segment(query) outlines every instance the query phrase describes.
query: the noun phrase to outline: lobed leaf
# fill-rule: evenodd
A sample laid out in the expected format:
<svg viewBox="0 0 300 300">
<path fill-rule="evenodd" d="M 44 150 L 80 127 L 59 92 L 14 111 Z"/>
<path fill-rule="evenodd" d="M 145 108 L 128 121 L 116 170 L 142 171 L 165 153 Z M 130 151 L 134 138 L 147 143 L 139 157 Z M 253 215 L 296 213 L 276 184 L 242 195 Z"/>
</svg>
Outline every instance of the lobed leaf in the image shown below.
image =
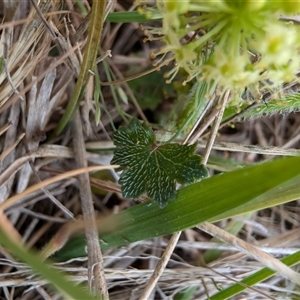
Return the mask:
<svg viewBox="0 0 300 300">
<path fill-rule="evenodd" d="M 124 198 L 136 198 L 145 193 L 161 206 L 166 205 L 167 201 L 176 198 L 176 182 L 183 184 L 190 184 L 208 175 L 206 168 L 201 163 L 201 156 L 194 154 L 197 145 L 163 144 L 156 144 L 154 132 L 144 123 L 140 123 L 137 119 L 133 119 L 127 128 L 122 127 L 114 133 L 113 137 L 115 145 L 117 146 L 111 163 L 120 165 L 120 170 L 123 170 L 119 182 L 121 185 Z"/>
</svg>

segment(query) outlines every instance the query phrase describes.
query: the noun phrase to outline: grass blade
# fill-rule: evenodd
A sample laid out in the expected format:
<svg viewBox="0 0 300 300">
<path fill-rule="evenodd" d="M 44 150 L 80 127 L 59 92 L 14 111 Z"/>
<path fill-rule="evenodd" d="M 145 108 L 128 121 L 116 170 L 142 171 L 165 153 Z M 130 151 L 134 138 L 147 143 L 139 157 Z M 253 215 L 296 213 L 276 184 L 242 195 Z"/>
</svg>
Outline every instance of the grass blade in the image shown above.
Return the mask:
<svg viewBox="0 0 300 300">
<path fill-rule="evenodd" d="M 11 251 L 17 258 L 24 262 L 29 266 L 37 273 L 41 275 L 53 286 L 58 290 L 67 298 L 64 299 L 96 299 L 86 290 L 81 287 L 77 286 L 69 280 L 65 279 L 67 278 L 59 272 L 50 267 L 47 263 L 43 262 L 38 256 L 38 255 L 28 250 L 26 250 L 22 247 L 14 242 L 7 236 L 5 232 L 0 229 L 0 239 L 1 245 L 5 247 Z"/>
<path fill-rule="evenodd" d="M 264 268 L 249 276 L 240 282 L 247 286 L 252 286 L 269 278 L 275 274 L 276 272 L 268 268 Z M 209 298 L 211 300 L 228 299 L 238 294 L 244 290 L 246 289 L 246 287 L 240 284 L 237 283 L 225 289 L 214 295 Z M 300 251 L 297 252 L 286 257 L 280 260 L 282 261 L 282 262 L 288 266 L 292 266 L 299 263 L 300 261 Z"/>
<path fill-rule="evenodd" d="M 213 221 L 232 216 L 235 209 L 240 207 L 239 213 L 245 213 L 242 207 L 248 203 L 269 191 L 299 175 L 299 170 L 296 166 L 300 164 L 300 157 L 292 157 L 278 160 L 254 166 L 248 167 L 224 174 L 211 177 L 195 184 L 190 185 L 178 191 L 177 199 L 171 202 L 164 208 L 160 208 L 155 203 L 149 202 L 137 205 L 118 214 L 110 216 L 99 223 L 100 231 L 100 240 L 103 249 L 123 245 L 137 241 L 170 234 L 179 231 L 196 226 L 196 225 L 205 221 Z M 55 258 L 62 260 L 74 257 L 82 256 L 86 255 L 84 248 L 85 242 L 83 236 L 77 236 L 69 241 L 60 251 L 56 253 Z M 107 232 L 111 223 L 119 224 L 118 230 Z M 295 199 L 295 194 L 291 194 L 291 200 Z M 106 233 L 101 232 L 101 228 L 106 230 Z M 272 198 L 277 195 L 271 193 Z M 300 180 L 298 176 L 297 180 L 299 185 Z"/>
<path fill-rule="evenodd" d="M 90 25 L 89 26 L 87 44 L 86 42 L 82 65 L 80 71 L 75 87 L 70 100 L 68 104 L 65 112 L 56 128 L 54 132 L 54 136 L 58 135 L 64 128 L 68 122 L 73 116 L 79 105 L 80 100 L 83 93 L 88 80 L 90 76 L 90 71 L 94 69 L 97 53 L 101 38 L 104 19 L 106 3 L 106 1 L 93 1 Z"/>
<path fill-rule="evenodd" d="M 162 16 L 158 11 L 154 13 L 154 11 L 149 15 L 139 13 L 138 11 L 132 11 L 128 12 L 115 12 L 109 13 L 106 22 L 119 23 L 128 23 L 135 22 L 142 23 L 151 21 L 156 20 L 161 20 Z"/>
</svg>

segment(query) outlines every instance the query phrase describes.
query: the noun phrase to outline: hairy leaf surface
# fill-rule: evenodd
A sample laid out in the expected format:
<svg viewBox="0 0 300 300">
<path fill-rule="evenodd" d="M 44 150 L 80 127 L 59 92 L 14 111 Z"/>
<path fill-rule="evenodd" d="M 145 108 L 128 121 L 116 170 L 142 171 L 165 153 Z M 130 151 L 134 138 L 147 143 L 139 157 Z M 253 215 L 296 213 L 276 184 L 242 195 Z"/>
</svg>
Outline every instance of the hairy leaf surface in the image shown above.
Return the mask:
<svg viewBox="0 0 300 300">
<path fill-rule="evenodd" d="M 162 206 L 166 205 L 167 201 L 176 198 L 176 182 L 183 184 L 190 184 L 208 175 L 207 169 L 201 164 L 201 156 L 193 153 L 196 149 L 196 145 L 162 144 L 157 143 L 153 131 L 144 123 L 140 123 L 137 119 L 133 119 L 127 128 L 121 127 L 115 132 L 113 136 L 116 149 L 111 163 L 120 165 L 120 170 L 123 170 L 119 182 L 122 187 L 122 193 L 125 198 L 135 198 L 145 193 L 152 199 Z"/>
</svg>

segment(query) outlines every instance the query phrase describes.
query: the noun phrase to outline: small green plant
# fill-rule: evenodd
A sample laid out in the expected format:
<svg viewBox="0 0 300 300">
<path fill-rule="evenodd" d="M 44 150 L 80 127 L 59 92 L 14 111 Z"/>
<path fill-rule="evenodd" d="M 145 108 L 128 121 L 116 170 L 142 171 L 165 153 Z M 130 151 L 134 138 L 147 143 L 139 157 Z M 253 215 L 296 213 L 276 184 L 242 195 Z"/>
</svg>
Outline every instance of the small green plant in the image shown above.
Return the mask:
<svg viewBox="0 0 300 300">
<path fill-rule="evenodd" d="M 117 147 L 111 163 L 121 165 L 120 170 L 124 170 L 122 173 L 119 181 L 122 186 L 122 193 L 125 198 L 135 198 L 145 193 L 161 206 L 165 206 L 168 200 L 174 199 L 176 195 L 176 182 L 183 184 L 190 184 L 198 180 L 208 176 L 208 171 L 201 163 L 201 156 L 193 154 L 196 148 L 196 144 L 192 145 L 168 144 L 160 144 L 156 141 L 154 133 L 145 123 L 140 123 L 137 119 L 133 119 L 127 128 L 122 127 L 113 134 L 114 142 Z"/>
</svg>

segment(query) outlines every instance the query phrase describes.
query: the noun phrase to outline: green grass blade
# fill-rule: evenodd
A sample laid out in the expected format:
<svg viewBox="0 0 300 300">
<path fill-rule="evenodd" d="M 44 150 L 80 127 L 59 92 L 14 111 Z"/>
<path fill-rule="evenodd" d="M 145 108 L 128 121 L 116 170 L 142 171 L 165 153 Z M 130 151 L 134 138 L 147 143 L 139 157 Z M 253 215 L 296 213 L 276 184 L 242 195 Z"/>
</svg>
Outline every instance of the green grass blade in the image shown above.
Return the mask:
<svg viewBox="0 0 300 300">
<path fill-rule="evenodd" d="M 94 96 L 95 106 L 95 122 L 97 126 L 99 125 L 101 116 L 101 110 L 99 100 L 102 96 L 103 97 L 101 88 L 100 79 L 99 73 L 97 69 L 95 71 L 95 86 L 93 96 Z M 101 97 L 100 95 L 101 93 Z"/>
<path fill-rule="evenodd" d="M 71 120 L 79 105 L 80 100 L 90 76 L 90 70 L 94 69 L 97 53 L 101 38 L 104 19 L 105 12 L 106 2 L 105 0 L 101 1 L 94 1 L 92 7 L 91 18 L 88 31 L 88 37 L 84 52 L 82 64 L 76 85 L 66 109 L 65 113 L 60 120 L 54 132 L 54 136 L 58 135 L 65 127 L 69 120 Z"/>
<path fill-rule="evenodd" d="M 240 161 L 235 161 L 231 159 L 220 156 L 215 155 L 211 155 L 209 158 L 207 165 L 208 168 L 219 171 L 224 172 L 232 171 L 238 168 L 241 168 L 247 166 L 247 164 L 239 162 Z"/>
<path fill-rule="evenodd" d="M 183 291 L 181 291 L 175 295 L 174 300 L 190 300 L 194 299 L 194 295 L 196 292 L 198 288 L 198 286 L 192 286 L 187 289 Z"/>
<path fill-rule="evenodd" d="M 252 286 L 269 278 L 275 274 L 276 272 L 268 268 L 264 268 L 249 276 L 241 281 L 243 284 L 248 286 Z M 246 289 L 247 287 L 241 285 L 237 283 L 225 289 L 214 295 L 209 298 L 211 300 L 228 299 L 238 294 Z M 286 257 L 280 260 L 282 261 L 282 262 L 288 266 L 292 266 L 299 263 L 300 261 L 300 251 L 297 252 Z"/>
<path fill-rule="evenodd" d="M 106 20 L 107 22 L 118 23 L 128 23 L 135 22 L 142 23 L 151 21 L 155 20 L 159 20 L 162 19 L 162 16 L 158 11 L 156 12 L 153 11 L 150 15 L 141 14 L 137 11 L 132 11 L 130 12 L 115 12 L 109 13 L 107 18 Z"/>
<path fill-rule="evenodd" d="M 81 14 L 85 16 L 85 14 L 86 16 L 88 12 L 83 2 L 79 0 L 76 0 L 76 4 L 78 7 Z"/>
<path fill-rule="evenodd" d="M 2 247 L 6 247 L 8 249 L 20 260 L 25 263 L 32 268 L 35 272 L 39 274 L 44 278 L 56 289 L 62 293 L 65 297 L 65 299 L 96 299 L 86 290 L 79 286 L 77 286 L 72 282 L 66 279 L 66 277 L 60 272 L 52 268 L 46 263 L 41 260 L 37 254 L 31 251 L 25 250 L 18 245 L 14 242 L 0 229 L 0 242 Z"/>
<path fill-rule="evenodd" d="M 267 192 L 260 195 L 249 202 L 240 207 L 237 207 L 230 211 L 228 211 L 212 219 L 211 221 L 216 221 L 227 218 L 230 216 L 232 217 L 246 213 L 251 212 L 278 205 L 286 203 L 300 198 L 300 187 L 299 183 L 300 181 L 300 177 L 296 175 L 296 177 L 275 187 Z"/>
<path fill-rule="evenodd" d="M 166 207 L 160 208 L 154 203 L 149 202 L 137 205 L 115 215 L 110 216 L 102 221 L 100 225 L 100 231 L 105 229 L 106 233 L 100 233 L 100 240 L 103 249 L 123 245 L 137 241 L 165 235 L 193 227 L 202 222 L 217 220 L 221 218 L 227 218 L 231 216 L 234 209 L 241 207 L 269 191 L 298 176 L 300 172 L 298 167 L 300 164 L 300 157 L 289 158 L 281 159 L 259 165 L 247 167 L 209 178 L 188 186 L 178 191 L 177 199 L 174 201 L 170 201 Z M 84 237 L 78 236 L 70 240 L 54 257 L 63 260 L 74 257 L 82 256 L 86 255 L 84 248 L 85 244 Z M 110 221 L 114 224 L 119 224 L 119 229 L 113 232 L 109 232 Z M 240 209 L 239 213 L 245 213 L 244 209 Z M 300 183 L 299 176 L 296 182 Z M 292 194 L 292 199 L 296 195 Z M 277 195 L 270 194 L 272 197 Z"/>
<path fill-rule="evenodd" d="M 3 70 L 4 58 L 2 57 L 0 57 L 0 75 L 1 75 Z"/>
</svg>

